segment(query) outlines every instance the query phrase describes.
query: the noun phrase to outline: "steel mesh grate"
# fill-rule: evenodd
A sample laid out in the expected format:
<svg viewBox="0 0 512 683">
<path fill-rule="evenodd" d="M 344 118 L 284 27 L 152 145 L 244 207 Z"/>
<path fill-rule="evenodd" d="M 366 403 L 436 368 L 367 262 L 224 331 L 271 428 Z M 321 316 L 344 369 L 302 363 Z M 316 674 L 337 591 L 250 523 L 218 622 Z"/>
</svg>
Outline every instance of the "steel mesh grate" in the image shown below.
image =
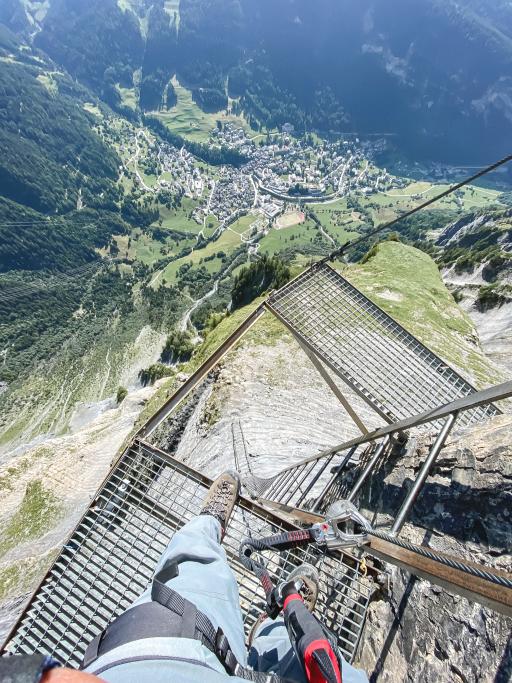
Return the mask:
<svg viewBox="0 0 512 683">
<path fill-rule="evenodd" d="M 126 609 L 148 586 L 157 562 L 175 531 L 198 513 L 209 483 L 207 479 L 166 454 L 145 444 L 135 443 L 123 456 L 111 473 L 84 517 L 78 525 L 20 619 L 6 648 L 10 653 L 48 653 L 70 666 L 79 666 L 88 643 L 116 616 Z M 317 609 L 327 625 L 335 633 L 344 656 L 352 662 L 361 633 L 372 588 L 370 580 L 361 575 L 358 562 L 347 556 L 327 556 L 310 547 L 267 556 L 270 574 L 277 581 L 300 563 L 307 561 L 319 567 L 321 581 L 321 595 Z M 234 512 L 224 540 L 224 546 L 238 582 L 246 635 L 262 611 L 265 596 L 255 576 L 245 570 L 238 560 L 238 549 L 243 535 L 261 537 L 289 528 L 275 516 L 249 501 L 241 500 Z"/>
<path fill-rule="evenodd" d="M 309 270 L 274 294 L 268 300 L 269 307 L 295 331 L 313 350 L 375 409 L 395 421 L 429 410 L 477 391 L 469 383 L 328 265 L 323 264 Z M 487 405 L 462 414 L 459 419 L 464 424 L 488 418 L 500 412 L 494 405 Z"/>
</svg>

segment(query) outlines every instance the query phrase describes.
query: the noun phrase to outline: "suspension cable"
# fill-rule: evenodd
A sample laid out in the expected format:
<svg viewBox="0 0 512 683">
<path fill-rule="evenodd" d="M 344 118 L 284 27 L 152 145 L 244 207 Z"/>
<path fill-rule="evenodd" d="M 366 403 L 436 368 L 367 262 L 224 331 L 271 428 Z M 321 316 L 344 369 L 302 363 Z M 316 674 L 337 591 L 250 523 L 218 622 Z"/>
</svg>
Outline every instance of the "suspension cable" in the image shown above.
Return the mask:
<svg viewBox="0 0 512 683">
<path fill-rule="evenodd" d="M 507 577 L 496 574 L 487 568 L 468 564 L 462 560 L 444 555 L 437 552 L 428 547 L 415 545 L 384 532 L 376 530 L 371 530 L 367 535 L 375 537 L 402 548 L 420 555 L 454 569 L 485 580 L 505 588 L 512 589 L 512 578 Z"/>
<path fill-rule="evenodd" d="M 415 208 L 384 224 L 374 229 L 358 238 L 353 240 L 349 240 L 344 244 L 319 261 L 322 264 L 331 261 L 340 256 L 348 249 L 353 247 L 409 217 L 469 184 L 512 160 L 512 154 L 511 154 L 491 165 L 486 167 L 475 174 L 467 178 L 461 182 L 451 187 Z"/>
</svg>

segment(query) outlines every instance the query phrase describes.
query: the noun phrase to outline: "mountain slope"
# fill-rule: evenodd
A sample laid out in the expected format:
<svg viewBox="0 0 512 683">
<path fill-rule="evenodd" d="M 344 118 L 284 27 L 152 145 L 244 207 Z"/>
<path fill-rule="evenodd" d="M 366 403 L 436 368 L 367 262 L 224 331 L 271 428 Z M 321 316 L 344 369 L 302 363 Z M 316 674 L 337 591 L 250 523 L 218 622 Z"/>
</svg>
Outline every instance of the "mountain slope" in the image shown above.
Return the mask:
<svg viewBox="0 0 512 683">
<path fill-rule="evenodd" d="M 273 127 L 291 121 L 300 132 L 303 128 L 354 133 L 389 133 L 400 150 L 412 158 L 432 159 L 457 164 L 487 162 L 505 152 L 503 145 L 512 130 L 512 11 L 508 2 L 430 0 L 382 2 L 375 0 L 319 0 L 314 5 L 306 0 L 180 0 L 178 20 L 168 2 L 97 0 L 85 3 L 74 0 L 51 0 L 44 12 L 38 4 L 9 0 L 0 12 L 0 21 L 25 35 L 35 35 L 35 43 L 115 107 L 123 107 L 118 88 L 133 90 L 143 109 L 158 108 L 168 91 L 169 78 L 175 73 L 192 90 L 196 101 L 208 111 L 227 108 L 226 86 L 235 109 L 244 111 L 254 127 Z"/>
<path fill-rule="evenodd" d="M 87 205 L 98 204 L 97 196 L 104 194 L 104 206 L 114 193 L 113 182 L 118 176 L 119 160 L 112 150 L 106 147 L 93 130 L 94 119 L 82 106 L 88 94 L 48 62 L 35 55 L 31 57 L 20 47 L 12 57 L 6 48 L 0 71 L 0 143 L 3 149 L 0 164 L 0 184 L 2 196 L 42 212 L 62 212 L 76 208 L 80 189 Z"/>
<path fill-rule="evenodd" d="M 139 287 L 148 269 L 121 271 L 118 264 L 111 265 L 117 247 L 113 236 L 122 237 L 132 228 L 124 219 L 143 225 L 146 214 L 159 217 L 157 212 L 138 205 L 133 195 L 124 201 L 124 187 L 119 180 L 120 159 L 114 144 L 107 143 L 97 132 L 105 114 L 94 102 L 96 96 L 73 80 L 43 53 L 30 48 L 4 29 L 0 33 L 0 141 L 3 147 L 0 162 L 0 452 L 8 452 L 43 435 L 65 430 L 78 402 L 100 402 L 113 396 L 121 383 L 131 388 L 137 384 L 137 372 L 157 360 L 165 337 L 160 328 L 177 321 L 184 303 L 176 289 L 167 288 L 157 297 Z"/>
<path fill-rule="evenodd" d="M 75 0 L 62 0 L 58 3 L 52 3 L 40 31 L 35 40 L 36 46 L 44 50 L 56 61 L 61 64 L 75 77 L 94 89 L 108 100 L 113 83 L 119 81 L 125 84 L 131 84 L 133 71 L 139 66 L 143 57 L 143 43 L 138 20 L 131 12 L 123 12 L 114 0 L 93 0 L 86 3 Z"/>
<path fill-rule="evenodd" d="M 241 95 L 243 104 L 257 121 L 281 124 L 288 115 L 300 130 L 304 124 L 316 127 L 328 123 L 330 129 L 339 124 L 339 112 L 344 113 L 345 123 L 341 129 L 362 132 L 391 132 L 411 155 L 450 159 L 458 163 L 492 157 L 502 151 L 503 139 L 495 133 L 511 129 L 512 115 L 511 101 L 512 21 L 504 27 L 493 12 L 485 14 L 460 4 L 423 0 L 413 3 L 403 0 L 387 3 L 366 0 L 356 3 L 334 0 L 322 0 L 314 5 L 303 0 L 276 3 L 271 0 L 230 2 L 223 3 L 224 13 L 219 17 L 213 0 L 183 0 L 181 4 L 180 51 L 185 64 L 192 59 L 228 76 L 237 84 L 232 94 Z M 328 99 L 327 116 L 317 110 L 316 104 L 320 96 Z M 202 86 L 210 84 L 204 67 Z M 478 130 L 480 139 L 476 141 L 473 134 Z"/>
<path fill-rule="evenodd" d="M 354 435 L 358 431 L 347 418 L 341 407 L 286 329 L 267 313 L 223 361 L 217 380 L 203 387 L 198 400 L 185 407 L 185 423 L 182 418 L 167 422 L 160 433 L 161 445 L 168 445 L 172 438 L 172 450 L 193 466 L 213 475 L 231 462 L 233 441 L 232 425 L 240 423 L 251 455 L 250 461 L 257 464 L 259 474 L 273 472 L 293 461 Z M 81 427 L 78 418 L 73 432 L 18 451 L 0 469 L 0 489 L 4 488 L 9 505 L 0 513 L 0 530 L 22 505 L 25 488 L 34 479 L 43 479 L 55 497 L 64 505 L 67 515 L 55 521 L 55 528 L 48 528 L 45 535 L 10 551 L 0 558 L 0 598 L 16 595 L 22 575 L 6 585 L 6 577 L 12 573 L 12 563 L 26 560 L 39 571 L 33 547 L 41 556 L 63 538 L 105 472 L 114 450 L 127 435 L 128 418 L 133 421 L 141 407 L 133 402 L 150 398 L 138 423 L 147 419 L 182 381 L 184 373 L 192 373 L 258 304 L 254 303 L 227 316 L 208 334 L 190 361 L 180 366 L 180 372 L 159 385 L 156 395 L 149 391 L 131 395 L 127 407 L 117 408 L 110 402 L 106 411 Z M 365 264 L 346 268 L 344 275 L 427 344 L 453 362 L 456 357 L 464 374 L 481 384 L 480 371 L 485 368 L 487 382 L 494 371 L 482 355 L 471 321 L 459 308 L 442 283 L 437 267 L 427 255 L 403 244 L 391 242 L 380 246 L 378 253 Z M 96 343 L 94 363 L 89 364 L 100 378 L 103 363 L 115 363 L 113 339 L 122 329 L 112 321 L 112 352 Z M 69 486 L 69 474 L 83 468 L 83 462 L 96 463 L 79 490 Z M 363 404 L 360 410 L 370 426 L 379 422 Z M 407 277 L 412 271 L 417 275 L 412 289 Z M 140 347 L 149 344 L 146 336 L 140 340 Z M 351 397 L 357 406 L 362 402 L 356 397 Z M 414 305 L 415 315 L 411 318 L 410 307 Z M 31 419 L 26 410 L 21 417 Z"/>
</svg>

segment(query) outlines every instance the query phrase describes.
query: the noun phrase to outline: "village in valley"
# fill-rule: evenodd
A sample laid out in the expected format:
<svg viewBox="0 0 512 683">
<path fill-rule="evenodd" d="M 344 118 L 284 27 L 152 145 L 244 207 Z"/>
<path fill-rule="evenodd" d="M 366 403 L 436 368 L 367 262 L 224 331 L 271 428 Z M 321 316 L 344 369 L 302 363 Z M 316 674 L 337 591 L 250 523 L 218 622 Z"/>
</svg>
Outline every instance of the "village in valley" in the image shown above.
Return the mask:
<svg viewBox="0 0 512 683">
<path fill-rule="evenodd" d="M 119 236 L 109 253 L 130 270 L 139 261 L 152 271 L 151 286 L 178 284 L 186 268 L 191 278 L 197 275 L 197 268 L 205 268 L 211 289 L 230 263 L 231 275 L 236 274 L 243 263 L 264 254 L 302 254 L 304 259 L 318 256 L 431 197 L 448 181 L 449 170 L 443 169 L 443 180 L 433 180 L 441 171 L 433 168 L 416 178 L 391 172 L 380 161 L 388 145 L 386 138 L 375 136 L 364 139 L 351 135 L 325 139 L 314 133 L 298 136 L 290 123 L 269 132 L 252 131 L 240 120 L 213 119 L 214 125 L 202 130 L 200 140 L 175 136 L 179 143 L 173 144 L 156 134 L 150 125 L 137 125 L 116 116 L 105 116 L 98 123 L 99 134 L 116 148 L 122 161 L 120 185 L 124 196 L 148 209 L 154 207 L 157 218 L 133 232 L 129 237 Z M 448 199 L 445 208 L 460 210 L 490 199 L 472 188 Z M 237 158 L 238 163 L 214 163 L 207 158 L 213 149 Z M 204 160 L 196 150 L 206 152 Z"/>
<path fill-rule="evenodd" d="M 406 187 L 408 182 L 372 165 L 373 160 L 382 147 L 383 141 L 362 142 L 358 139 L 328 142 L 312 136 L 296 140 L 291 126 L 285 125 L 280 133 L 249 137 L 245 130 L 230 123 L 220 125 L 211 131 L 210 144 L 226 148 L 236 149 L 248 161 L 239 167 L 229 166 L 213 167 L 201 162 L 183 147 L 179 149 L 159 139 L 144 128 L 135 128 L 131 123 L 117 119 L 114 130 L 120 141 L 118 148 L 123 161 L 122 178 L 131 178 L 133 187 L 144 193 L 160 194 L 165 193 L 187 198 L 195 202 L 191 217 L 198 225 L 205 227 L 208 220 L 214 220 L 217 228 L 227 226 L 241 216 L 251 213 L 261 218 L 255 222 L 259 228 L 279 227 L 279 217 L 300 205 L 334 202 L 350 195 L 368 197 L 375 193 Z M 112 138 L 112 122 L 106 122 L 103 132 Z"/>
</svg>

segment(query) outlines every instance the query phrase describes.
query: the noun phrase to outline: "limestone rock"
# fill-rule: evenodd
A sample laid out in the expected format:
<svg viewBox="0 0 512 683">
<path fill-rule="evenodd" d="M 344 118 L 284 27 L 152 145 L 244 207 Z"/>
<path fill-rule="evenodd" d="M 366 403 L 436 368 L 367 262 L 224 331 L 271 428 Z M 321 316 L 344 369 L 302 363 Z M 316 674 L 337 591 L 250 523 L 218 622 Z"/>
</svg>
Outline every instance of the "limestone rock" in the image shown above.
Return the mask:
<svg viewBox="0 0 512 683">
<path fill-rule="evenodd" d="M 379 596 L 370 606 L 357 664 L 367 671 L 372 682 L 429 682 L 450 681 L 469 683 L 484 682 L 506 683 L 512 679 L 512 620 L 414 577 L 396 568 L 390 568 L 391 588 L 388 596 Z M 415 543 L 424 543 L 438 550 L 466 557 L 486 565 L 510 570 L 512 563 L 512 415 L 502 415 L 486 423 L 455 434 L 441 454 L 425 486 L 401 535 Z M 360 503 L 363 512 L 377 509 L 379 513 L 373 521 L 376 526 L 387 524 L 399 507 L 408 486 L 412 483 L 425 456 L 430 439 L 422 437 L 403 455 L 390 457 L 382 464 L 371 483 L 362 493 Z"/>
</svg>

